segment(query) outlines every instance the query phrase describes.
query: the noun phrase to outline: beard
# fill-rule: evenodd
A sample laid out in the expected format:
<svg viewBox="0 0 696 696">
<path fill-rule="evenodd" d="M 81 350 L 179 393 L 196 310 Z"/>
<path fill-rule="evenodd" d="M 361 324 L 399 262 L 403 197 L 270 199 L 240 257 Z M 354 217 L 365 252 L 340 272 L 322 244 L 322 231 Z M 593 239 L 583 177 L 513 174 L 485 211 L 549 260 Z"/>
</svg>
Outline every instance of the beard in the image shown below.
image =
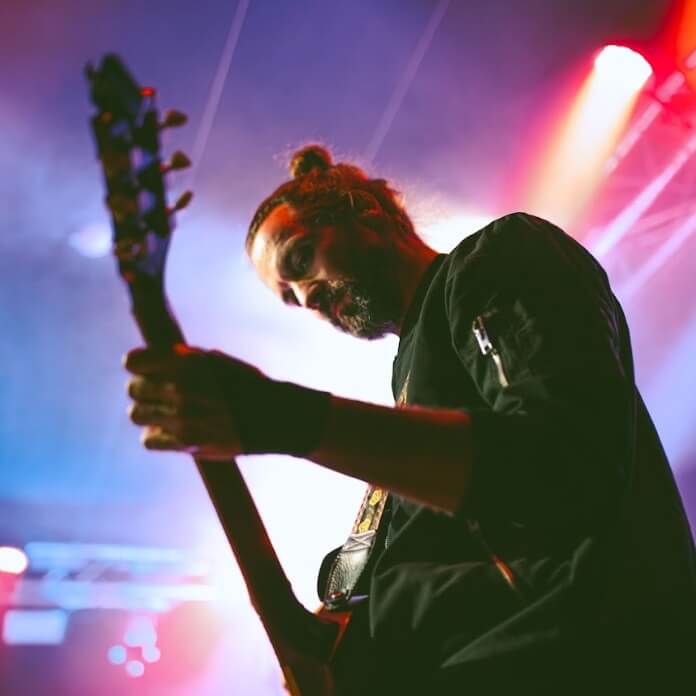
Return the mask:
<svg viewBox="0 0 696 696">
<path fill-rule="evenodd" d="M 390 333 L 395 332 L 399 315 L 399 299 L 389 269 L 380 264 L 381 268 L 375 268 L 372 264 L 359 269 L 353 276 L 327 281 L 326 290 L 327 311 L 325 315 L 333 326 L 354 337 L 370 340 L 381 338 Z"/>
</svg>

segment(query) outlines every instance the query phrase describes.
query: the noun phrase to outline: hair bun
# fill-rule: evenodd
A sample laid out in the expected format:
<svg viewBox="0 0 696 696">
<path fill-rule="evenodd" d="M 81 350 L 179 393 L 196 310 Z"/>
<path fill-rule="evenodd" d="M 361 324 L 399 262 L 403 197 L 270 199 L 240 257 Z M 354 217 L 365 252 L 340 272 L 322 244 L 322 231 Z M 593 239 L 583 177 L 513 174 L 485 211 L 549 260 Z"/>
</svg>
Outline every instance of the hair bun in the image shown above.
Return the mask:
<svg viewBox="0 0 696 696">
<path fill-rule="evenodd" d="M 333 164 L 331 154 L 325 147 L 315 144 L 310 144 L 296 151 L 292 157 L 289 167 L 290 175 L 294 179 L 309 173 L 314 170 L 325 171 L 329 169 Z"/>
</svg>

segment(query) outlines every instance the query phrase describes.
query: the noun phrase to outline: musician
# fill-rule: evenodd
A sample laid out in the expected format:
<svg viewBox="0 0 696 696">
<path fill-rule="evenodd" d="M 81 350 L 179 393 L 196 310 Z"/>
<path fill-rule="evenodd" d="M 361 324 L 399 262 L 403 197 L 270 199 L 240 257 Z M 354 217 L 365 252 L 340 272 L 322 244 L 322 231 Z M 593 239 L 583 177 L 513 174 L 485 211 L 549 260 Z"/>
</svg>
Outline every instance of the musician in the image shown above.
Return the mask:
<svg viewBox="0 0 696 696">
<path fill-rule="evenodd" d="M 360 624 L 363 635 L 350 645 L 367 647 L 354 669 L 369 672 L 368 682 L 383 693 L 562 693 L 639 685 L 680 683 L 695 625 L 693 540 L 660 442 L 635 386 L 628 327 L 601 267 L 578 243 L 550 223 L 522 212 L 505 216 L 463 240 L 450 254 L 438 254 L 420 239 L 396 192 L 382 179 L 371 179 L 355 165 L 334 162 L 326 148 L 308 145 L 293 157 L 291 178 L 261 203 L 250 225 L 245 247 L 261 281 L 286 304 L 305 309 L 344 332 L 369 341 L 391 333 L 400 337 L 391 380 L 397 409 L 360 402 L 270 379 L 255 368 L 221 353 L 182 347 L 167 355 L 139 349 L 128 354 L 132 422 L 144 426 L 143 443 L 148 449 L 184 451 L 220 460 L 245 453 L 281 453 L 301 456 L 390 492 L 369 562 L 359 579 L 360 590 L 370 593 Z M 322 585 L 335 554 L 325 563 Z"/>
</svg>

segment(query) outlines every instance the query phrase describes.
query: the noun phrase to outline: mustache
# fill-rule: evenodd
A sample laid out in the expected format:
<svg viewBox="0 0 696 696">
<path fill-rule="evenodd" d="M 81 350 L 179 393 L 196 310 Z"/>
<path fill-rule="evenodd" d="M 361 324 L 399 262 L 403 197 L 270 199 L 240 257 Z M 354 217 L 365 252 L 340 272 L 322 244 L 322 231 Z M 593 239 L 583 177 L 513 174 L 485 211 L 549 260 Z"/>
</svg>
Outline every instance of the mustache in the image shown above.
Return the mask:
<svg viewBox="0 0 696 696">
<path fill-rule="evenodd" d="M 350 287 L 355 284 L 351 281 L 341 280 L 332 280 L 317 288 L 312 299 L 321 314 L 330 320 L 334 319 L 335 312 L 335 308 L 350 292 Z"/>
</svg>

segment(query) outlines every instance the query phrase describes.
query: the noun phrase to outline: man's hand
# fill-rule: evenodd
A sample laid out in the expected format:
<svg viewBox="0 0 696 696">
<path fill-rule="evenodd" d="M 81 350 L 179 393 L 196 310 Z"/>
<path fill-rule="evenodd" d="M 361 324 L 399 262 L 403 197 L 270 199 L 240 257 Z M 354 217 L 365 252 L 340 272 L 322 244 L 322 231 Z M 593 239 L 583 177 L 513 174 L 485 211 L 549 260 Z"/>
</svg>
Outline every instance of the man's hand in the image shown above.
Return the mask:
<svg viewBox="0 0 696 696">
<path fill-rule="evenodd" d="M 128 415 L 135 424 L 143 426 L 142 442 L 147 449 L 183 451 L 208 459 L 226 459 L 242 453 L 235 403 L 244 400 L 245 392 L 267 378 L 254 368 L 221 353 L 201 350 L 178 344 L 173 351 L 165 352 L 139 348 L 128 353 L 125 360 L 125 367 L 134 375 L 128 384 L 128 394 L 133 400 Z"/>
<path fill-rule="evenodd" d="M 126 354 L 125 367 L 134 375 L 128 384 L 128 393 L 134 401 L 128 412 L 133 423 L 144 426 L 142 441 L 147 449 L 188 452 L 205 459 L 225 459 L 247 453 L 282 453 L 304 455 L 314 446 L 322 430 L 330 402 L 329 395 L 288 383 L 271 380 L 254 367 L 217 351 L 206 351 L 178 344 L 172 351 L 165 352 L 138 348 Z"/>
</svg>

